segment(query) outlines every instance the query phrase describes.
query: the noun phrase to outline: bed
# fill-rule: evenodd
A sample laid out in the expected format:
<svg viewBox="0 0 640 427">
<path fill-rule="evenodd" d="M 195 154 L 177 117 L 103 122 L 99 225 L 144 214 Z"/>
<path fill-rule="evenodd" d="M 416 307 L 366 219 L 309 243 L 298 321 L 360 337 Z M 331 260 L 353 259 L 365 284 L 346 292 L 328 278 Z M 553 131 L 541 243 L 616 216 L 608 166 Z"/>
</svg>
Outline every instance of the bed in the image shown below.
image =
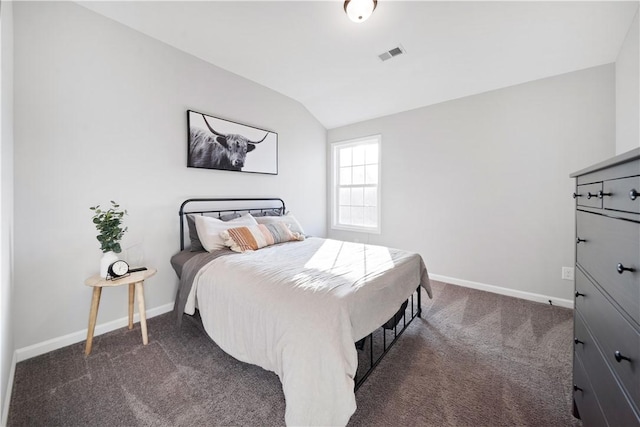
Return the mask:
<svg viewBox="0 0 640 427">
<path fill-rule="evenodd" d="M 185 247 L 190 238 L 185 231 L 188 215 L 224 217 L 250 213 L 254 215 L 284 216 L 286 209 L 282 199 L 189 199 L 180 208 L 181 251 L 171 259 L 180 280 L 175 307 L 176 323 L 180 323 L 184 313 L 192 315 L 198 310 L 205 331 L 224 351 L 237 359 L 275 372 L 281 380 L 286 401 L 285 421 L 287 425 L 346 425 L 356 408 L 355 392 L 412 320 L 420 315 L 421 286 L 431 298 L 429 278 L 423 261 L 419 254 L 379 246 L 359 244 L 307 236 L 303 239 L 267 246 L 258 250 L 238 253 L 226 248 L 208 251 L 193 251 Z M 234 203 L 223 210 L 202 207 L 203 203 Z M 369 369 L 362 369 L 363 361 L 367 360 Z M 249 209 L 246 205 L 263 204 Z"/>
</svg>

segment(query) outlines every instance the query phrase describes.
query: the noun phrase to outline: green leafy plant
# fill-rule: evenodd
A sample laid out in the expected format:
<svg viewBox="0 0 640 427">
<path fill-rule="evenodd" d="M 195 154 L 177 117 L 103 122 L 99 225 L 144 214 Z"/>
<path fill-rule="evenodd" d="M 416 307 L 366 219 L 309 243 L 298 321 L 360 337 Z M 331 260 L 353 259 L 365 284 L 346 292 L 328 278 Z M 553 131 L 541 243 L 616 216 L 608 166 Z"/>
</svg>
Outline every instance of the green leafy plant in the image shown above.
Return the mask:
<svg viewBox="0 0 640 427">
<path fill-rule="evenodd" d="M 106 210 L 100 208 L 100 204 L 89 209 L 95 212 L 92 219 L 99 233 L 96 238 L 100 243 L 103 253 L 111 251 L 118 253 L 122 250 L 119 242 L 128 228 L 122 228 L 122 218 L 127 214 L 127 210 L 121 210 L 119 205 L 115 202 L 111 201 L 112 207 Z"/>
</svg>

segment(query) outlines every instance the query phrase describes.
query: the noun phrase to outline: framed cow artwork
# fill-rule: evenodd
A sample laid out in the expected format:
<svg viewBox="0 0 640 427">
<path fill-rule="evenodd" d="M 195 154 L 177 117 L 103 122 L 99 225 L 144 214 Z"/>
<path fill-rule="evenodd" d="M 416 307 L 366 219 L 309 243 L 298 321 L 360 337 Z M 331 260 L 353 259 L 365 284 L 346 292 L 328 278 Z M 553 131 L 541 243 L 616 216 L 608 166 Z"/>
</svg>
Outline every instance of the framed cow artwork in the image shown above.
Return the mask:
<svg viewBox="0 0 640 427">
<path fill-rule="evenodd" d="M 188 109 L 187 113 L 188 135 L 187 167 L 268 174 L 278 175 L 278 135 L 274 132 L 218 118 Z"/>
</svg>

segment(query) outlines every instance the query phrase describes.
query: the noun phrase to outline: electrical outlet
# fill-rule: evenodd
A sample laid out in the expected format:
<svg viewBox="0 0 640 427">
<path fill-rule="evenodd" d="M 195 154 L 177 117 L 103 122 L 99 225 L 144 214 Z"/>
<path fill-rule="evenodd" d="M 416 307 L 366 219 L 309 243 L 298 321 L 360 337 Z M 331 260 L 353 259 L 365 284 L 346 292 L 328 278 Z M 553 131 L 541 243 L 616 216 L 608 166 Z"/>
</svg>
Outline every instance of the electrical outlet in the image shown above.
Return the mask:
<svg viewBox="0 0 640 427">
<path fill-rule="evenodd" d="M 564 280 L 574 280 L 574 268 L 572 267 L 562 267 L 562 274 L 561 278 Z"/>
</svg>

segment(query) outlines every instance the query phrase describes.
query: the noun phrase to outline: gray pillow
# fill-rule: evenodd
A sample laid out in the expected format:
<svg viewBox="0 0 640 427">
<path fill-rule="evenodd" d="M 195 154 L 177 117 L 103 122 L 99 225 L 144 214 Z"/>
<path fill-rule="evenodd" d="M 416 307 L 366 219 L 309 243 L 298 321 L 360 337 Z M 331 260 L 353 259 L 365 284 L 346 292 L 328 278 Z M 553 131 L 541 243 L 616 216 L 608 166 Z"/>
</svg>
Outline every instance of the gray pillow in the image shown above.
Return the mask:
<svg viewBox="0 0 640 427">
<path fill-rule="evenodd" d="M 240 213 L 234 212 L 232 213 L 231 213 L 219 216 L 218 219 L 222 220 L 223 221 L 229 221 L 240 217 L 241 215 Z"/>
<path fill-rule="evenodd" d="M 281 209 L 270 209 L 268 210 L 255 212 L 251 212 L 251 215 L 255 217 L 270 216 L 281 216 Z"/>
<path fill-rule="evenodd" d="M 189 234 L 190 244 L 190 252 L 206 251 L 202 245 L 198 236 L 196 227 L 195 223 L 194 214 L 187 214 L 186 216 Z M 228 221 L 237 218 L 241 216 L 239 213 L 235 212 L 230 214 L 222 215 L 220 217 L 214 216 L 212 217 L 218 218 L 223 221 Z"/>
</svg>

